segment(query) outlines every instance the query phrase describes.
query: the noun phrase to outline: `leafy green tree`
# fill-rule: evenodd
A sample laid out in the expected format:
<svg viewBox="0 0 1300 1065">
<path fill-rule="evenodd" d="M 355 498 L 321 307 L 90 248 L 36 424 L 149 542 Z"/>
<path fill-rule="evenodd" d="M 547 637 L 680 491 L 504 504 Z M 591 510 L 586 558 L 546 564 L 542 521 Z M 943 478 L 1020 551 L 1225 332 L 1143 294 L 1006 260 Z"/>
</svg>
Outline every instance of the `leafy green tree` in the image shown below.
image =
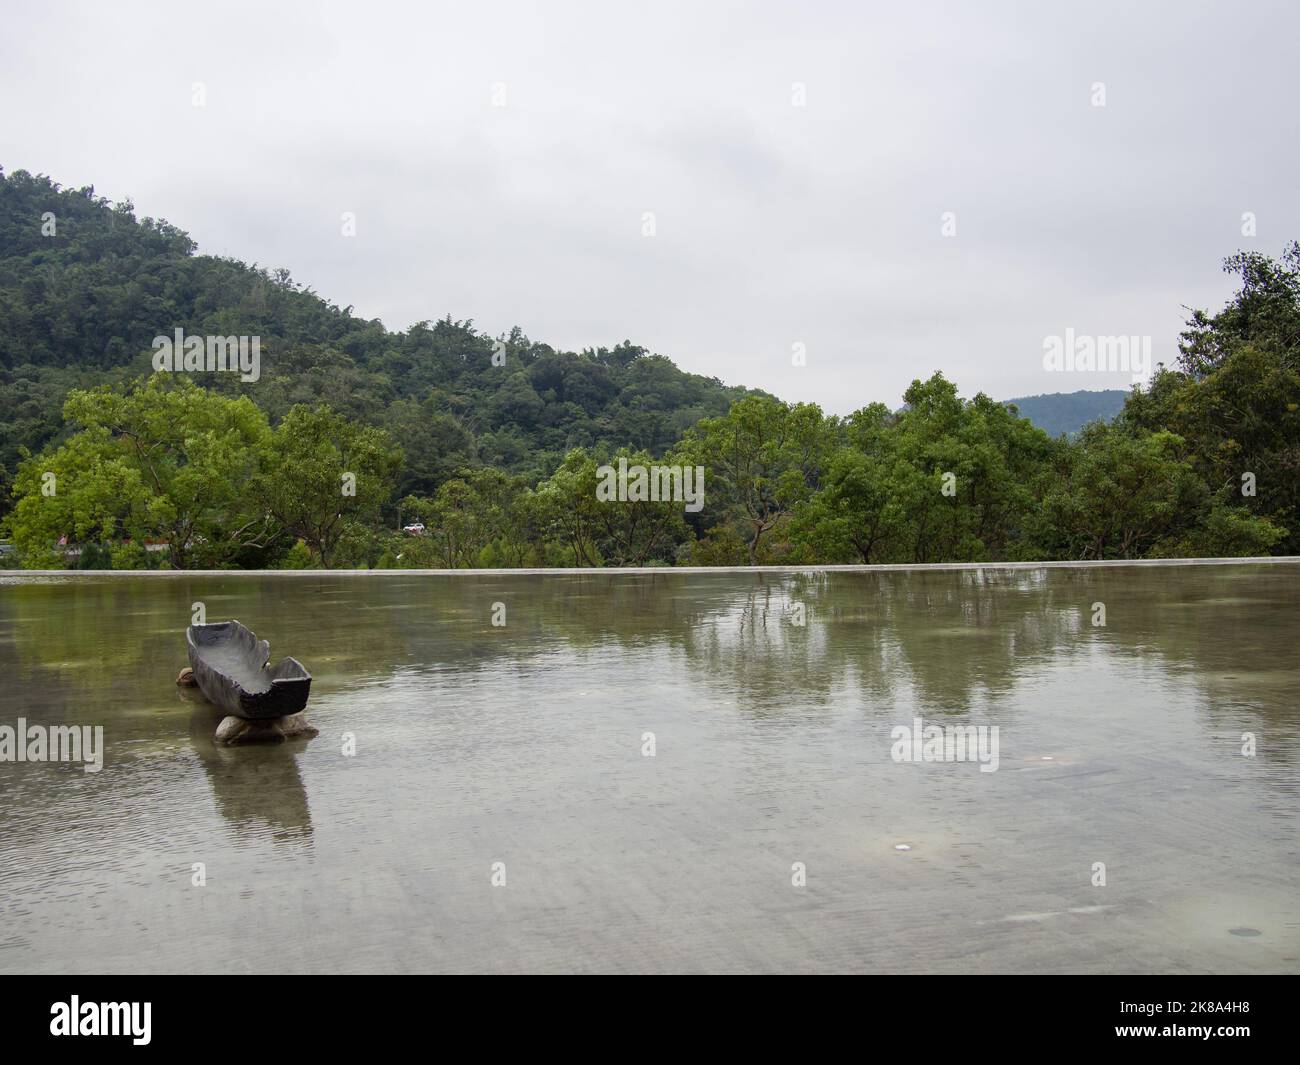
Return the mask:
<svg viewBox="0 0 1300 1065">
<path fill-rule="evenodd" d="M 749 565 L 757 564 L 764 538 L 817 490 L 834 439 L 834 424 L 828 421 L 817 406 L 809 404 L 789 405 L 766 396 L 750 396 L 737 401 L 724 417 L 704 420 L 687 432 L 680 446 L 672 451 L 672 460 L 685 464 L 705 466 L 707 511 L 717 508 L 743 531 Z"/>
<path fill-rule="evenodd" d="M 445 482 L 461 471 L 478 464 L 478 446 L 473 435 L 457 416 L 444 409 L 438 398 L 431 394 L 422 403 L 409 398 L 395 402 L 384 416 L 383 425 L 403 449 L 404 461 L 398 478 L 397 489 L 399 495 L 431 496 Z"/>
<path fill-rule="evenodd" d="M 1093 423 L 1082 432 L 1068 479 L 1049 494 L 1044 504 L 1053 525 L 1064 535 L 1069 557 L 1084 560 L 1141 557 L 1172 531 L 1187 523 L 1199 503 L 1197 481 L 1191 469 L 1178 455 L 1184 441 L 1170 433 L 1134 435 L 1103 423 Z"/>
<path fill-rule="evenodd" d="M 63 568 L 67 554 L 57 545 L 112 540 L 125 535 L 146 535 L 150 492 L 144 484 L 140 470 L 116 447 L 106 431 L 101 429 L 79 432 L 57 449 L 20 463 L 13 489 L 19 501 L 5 521 L 25 568 Z"/>
<path fill-rule="evenodd" d="M 887 458 L 846 447 L 835 451 L 829 461 L 821 490 L 797 508 L 791 527 L 791 538 L 796 547 L 796 559 L 812 564 L 824 562 L 872 564 L 891 559 L 897 555 L 907 524 L 907 516 L 898 493 L 892 464 Z"/>
<path fill-rule="evenodd" d="M 597 463 L 591 455 L 576 448 L 569 453 L 556 471 L 537 488 L 537 506 L 541 520 L 548 531 L 547 540 L 557 544 L 567 564 L 581 566 L 599 566 L 604 562 L 598 545 L 601 527 L 600 503 L 597 497 Z"/>
<path fill-rule="evenodd" d="M 1219 313 L 1211 315 L 1202 310 L 1194 310 L 1180 341 L 1180 364 L 1183 371 L 1193 376 L 1201 376 L 1219 367 L 1233 352 L 1248 346 L 1281 357 L 1291 370 L 1300 370 L 1300 241 L 1292 241 L 1277 260 L 1258 252 L 1240 252 L 1223 260 L 1224 272 L 1240 276 L 1241 285 L 1237 293 Z"/>
<path fill-rule="evenodd" d="M 264 416 L 249 400 L 220 397 L 183 380 L 173 383 L 158 375 L 120 391 L 107 386 L 69 394 L 64 417 L 81 430 L 54 451 L 23 462 L 14 487 L 20 498 L 10 521 L 16 543 L 33 564 L 50 562 L 50 544 L 63 537 L 73 541 L 107 541 L 126 537 L 167 541 L 171 564 L 178 568 L 220 565 L 247 548 L 265 546 L 274 530 L 264 516 L 249 506 L 243 489 L 259 468 L 271 435 Z M 46 490 L 47 474 L 53 474 L 53 493 Z"/>
<path fill-rule="evenodd" d="M 682 498 L 639 498 L 632 484 L 628 485 L 627 499 L 617 499 L 617 471 L 623 461 L 631 471 L 645 471 L 648 480 L 653 477 L 661 488 L 678 488 L 675 469 L 666 478 L 655 472 L 655 467 L 674 466 L 679 464 L 656 461 L 649 452 L 620 449 L 596 470 L 598 478 L 615 489 L 615 498 L 602 498 L 598 491 L 594 525 L 602 557 L 616 566 L 640 566 L 653 563 L 671 564 L 681 548 L 692 536 L 685 519 L 685 470 L 681 472 L 680 491 Z M 634 481 L 639 474 L 633 473 L 628 482 Z"/>
<path fill-rule="evenodd" d="M 399 507 L 406 520 L 420 520 L 426 527 L 425 534 L 402 546 L 403 562 L 414 565 L 436 565 L 443 568 L 514 567 L 525 565 L 539 550 L 540 532 L 534 515 L 533 494 L 524 479 L 493 469 L 468 469 L 442 484 L 433 498 L 405 497 Z"/>
<path fill-rule="evenodd" d="M 315 563 L 311 551 L 302 540 L 296 540 L 292 546 L 280 560 L 275 568 L 282 569 L 296 570 L 311 569 Z"/>
<path fill-rule="evenodd" d="M 653 468 L 674 465 L 670 460 L 655 460 L 648 452 L 621 449 L 602 463 L 590 453 L 577 448 L 568 454 L 559 469 L 539 487 L 530 501 L 529 519 L 550 544 L 550 556 L 562 564 L 596 566 L 635 566 L 672 564 L 691 534 L 685 518 L 684 477 L 679 483 L 671 474 L 661 479 Z M 619 498 L 617 470 L 621 461 L 627 464 L 626 498 Z M 651 478 L 661 481 L 656 492 L 682 493 L 684 498 L 649 498 Z M 636 486 L 640 471 L 644 471 L 645 498 Z"/>
<path fill-rule="evenodd" d="M 1255 554 L 1268 549 L 1283 533 L 1265 518 L 1250 515 L 1244 508 L 1231 509 L 1215 501 L 1186 458 L 1186 441 L 1171 432 L 1128 432 L 1124 427 L 1095 423 L 1086 428 L 1073 452 L 1068 478 L 1050 493 L 1044 503 L 1050 524 L 1063 535 L 1067 557 L 1081 559 L 1168 557 L 1212 545 L 1229 554 Z"/>
<path fill-rule="evenodd" d="M 381 505 L 389 499 L 402 455 L 382 430 L 360 425 L 327 408 L 294 407 L 274 431 L 262 472 L 250 483 L 250 496 L 285 532 L 305 542 L 325 568 L 330 568 L 335 547 L 353 522 L 376 520 Z"/>
<path fill-rule="evenodd" d="M 1225 269 L 1241 276 L 1241 288 L 1217 315 L 1195 310 L 1182 337 L 1180 369 L 1159 372 L 1147 390 L 1134 390 L 1120 418 L 1131 429 L 1152 432 L 1168 430 L 1185 439 L 1188 459 L 1216 501 L 1227 508 L 1241 507 L 1287 531 L 1275 548 L 1284 553 L 1300 553 L 1300 244 L 1292 243 L 1278 262 L 1258 253 L 1241 253 L 1225 260 Z"/>
</svg>

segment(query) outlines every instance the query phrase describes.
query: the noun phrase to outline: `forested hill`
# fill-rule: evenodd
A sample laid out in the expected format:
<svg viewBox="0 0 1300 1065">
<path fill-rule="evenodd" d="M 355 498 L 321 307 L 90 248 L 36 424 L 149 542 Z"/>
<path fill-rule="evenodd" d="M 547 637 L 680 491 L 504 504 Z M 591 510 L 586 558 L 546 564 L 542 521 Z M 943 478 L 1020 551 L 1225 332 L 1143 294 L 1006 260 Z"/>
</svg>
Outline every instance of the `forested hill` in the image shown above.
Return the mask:
<svg viewBox="0 0 1300 1065">
<path fill-rule="evenodd" d="M 1121 389 L 1091 391 L 1085 390 L 1068 393 L 1055 393 L 1014 398 L 1004 401 L 1007 405 L 1015 407 L 1021 416 L 1027 418 L 1036 426 L 1054 437 L 1078 432 L 1088 423 L 1099 420 L 1110 421 L 1119 414 L 1129 393 Z"/>
<path fill-rule="evenodd" d="M 1128 394 L 1118 417 L 1057 438 L 982 393 L 966 400 L 942 373 L 911 383 L 898 410 L 876 401 L 844 418 L 690 374 L 632 344 L 573 353 L 534 343 L 517 330 L 495 339 L 449 317 L 393 333 L 294 284 L 286 273 L 199 255 L 185 233 L 83 190 L 61 191 L 46 178 L 0 172 L 0 532 L 0 560 L 29 567 L 202 568 L 811 564 L 1233 556 L 1300 553 L 1300 241 L 1286 245 L 1279 260 L 1252 249 L 1222 261 L 1241 287 L 1219 312 L 1194 310 L 1180 339 L 1178 363 Z M 153 374 L 153 338 L 179 330 L 193 337 L 259 337 L 260 377 L 245 382 L 232 373 Z M 615 452 L 639 470 L 665 456 L 684 471 L 672 500 L 631 491 L 613 507 L 605 468 Z M 688 491 L 685 471 L 707 470 L 708 508 L 699 481 Z"/>
<path fill-rule="evenodd" d="M 493 338 L 449 317 L 393 333 L 293 282 L 287 272 L 199 254 L 187 234 L 164 221 L 136 217 L 131 203 L 113 204 L 90 189 L 62 189 L 46 177 L 0 170 L 0 476 L 5 495 L 23 445 L 34 452 L 63 432 L 62 403 L 69 389 L 148 374 L 152 338 L 182 329 L 188 334 L 261 336 L 262 379 L 242 386 L 233 375 L 199 375 L 199 383 L 221 392 L 243 391 L 276 421 L 295 403 L 322 401 L 356 420 L 388 429 L 406 454 L 400 492 L 430 492 L 456 469 L 484 464 L 535 477 L 550 473 L 571 447 L 631 447 L 660 453 L 703 417 L 720 416 L 747 390 L 679 370 L 671 361 L 630 343 L 574 353 L 532 341 L 517 329 L 501 337 L 505 365 L 493 365 Z"/>
</svg>

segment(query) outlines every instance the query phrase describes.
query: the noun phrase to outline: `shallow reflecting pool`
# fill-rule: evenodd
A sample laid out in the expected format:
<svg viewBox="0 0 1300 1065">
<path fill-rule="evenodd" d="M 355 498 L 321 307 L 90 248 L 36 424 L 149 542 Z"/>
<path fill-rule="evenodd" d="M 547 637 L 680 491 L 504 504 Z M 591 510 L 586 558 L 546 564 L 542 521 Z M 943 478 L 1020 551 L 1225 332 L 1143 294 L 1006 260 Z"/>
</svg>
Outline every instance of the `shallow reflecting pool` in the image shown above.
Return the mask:
<svg viewBox="0 0 1300 1065">
<path fill-rule="evenodd" d="M 0 971 L 696 971 L 1193 972 L 1300 971 L 1300 598 L 1300 563 L 799 573 L 242 575 L 0 576 L 0 724 L 103 726 L 103 770 L 87 773 L 80 763 L 0 762 Z M 321 735 L 272 747 L 217 748 L 211 738 L 220 714 L 173 680 L 186 663 L 184 629 L 200 601 L 209 621 L 237 618 L 315 675 L 308 713 Z M 922 726 L 996 726 L 997 760 L 899 760 L 898 731 Z"/>
</svg>

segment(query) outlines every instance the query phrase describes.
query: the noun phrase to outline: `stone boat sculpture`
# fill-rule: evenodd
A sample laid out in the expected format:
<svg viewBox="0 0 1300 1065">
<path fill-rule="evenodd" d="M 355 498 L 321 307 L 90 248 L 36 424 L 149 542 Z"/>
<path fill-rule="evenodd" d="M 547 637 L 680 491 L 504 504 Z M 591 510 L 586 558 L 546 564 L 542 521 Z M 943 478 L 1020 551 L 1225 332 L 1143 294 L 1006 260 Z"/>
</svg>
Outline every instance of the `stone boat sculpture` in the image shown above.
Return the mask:
<svg viewBox="0 0 1300 1065">
<path fill-rule="evenodd" d="M 269 669 L 270 645 L 236 620 L 210 624 L 189 626 L 186 634 L 189 658 L 194 680 L 205 697 L 228 714 L 245 721 L 262 722 L 298 714 L 306 707 L 312 677 L 295 658 L 288 657 Z"/>
</svg>

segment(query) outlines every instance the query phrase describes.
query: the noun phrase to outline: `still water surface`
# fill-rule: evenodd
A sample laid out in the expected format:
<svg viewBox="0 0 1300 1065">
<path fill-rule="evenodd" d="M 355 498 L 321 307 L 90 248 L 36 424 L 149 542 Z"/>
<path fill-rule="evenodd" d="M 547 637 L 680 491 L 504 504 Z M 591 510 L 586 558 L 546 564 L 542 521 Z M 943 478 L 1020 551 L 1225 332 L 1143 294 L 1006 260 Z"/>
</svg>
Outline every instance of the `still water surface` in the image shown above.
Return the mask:
<svg viewBox="0 0 1300 1065">
<path fill-rule="evenodd" d="M 1300 563 L 1211 566 L 805 573 L 298 576 L 234 575 L 0 577 L 0 723 L 103 725 L 106 763 L 98 775 L 67 764 L 0 763 L 0 971 L 689 971 L 1200 972 L 1300 971 L 1300 612 Z M 322 734 L 273 747 L 218 749 L 210 739 L 220 714 L 172 682 L 185 661 L 184 629 L 198 600 L 210 621 L 236 617 L 314 673 L 309 715 Z M 921 716 L 927 723 L 999 726 L 999 770 L 968 763 L 896 764 L 890 731 Z M 1242 756 L 1243 732 L 1257 736 L 1256 756 Z M 1108 624 L 1091 625 L 1099 601 Z"/>
</svg>

